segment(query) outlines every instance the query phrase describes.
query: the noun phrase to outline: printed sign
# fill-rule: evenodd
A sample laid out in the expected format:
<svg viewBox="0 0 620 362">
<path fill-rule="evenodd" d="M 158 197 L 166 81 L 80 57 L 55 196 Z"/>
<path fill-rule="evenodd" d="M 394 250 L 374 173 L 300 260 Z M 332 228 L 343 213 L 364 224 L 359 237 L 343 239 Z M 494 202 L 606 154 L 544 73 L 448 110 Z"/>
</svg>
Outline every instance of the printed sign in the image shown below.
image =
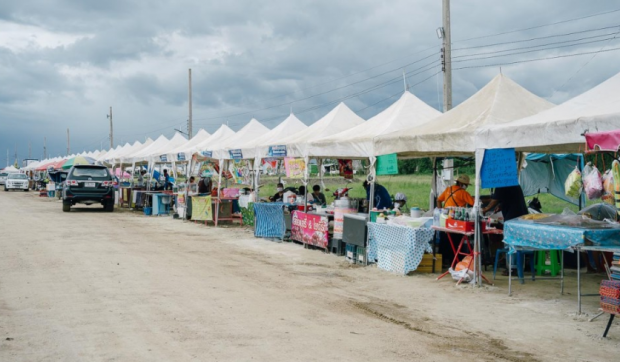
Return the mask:
<svg viewBox="0 0 620 362">
<path fill-rule="evenodd" d="M 306 168 L 305 162 L 303 158 L 285 158 L 285 166 L 286 174 L 288 178 L 295 178 L 300 179 L 304 178 L 305 170 L 305 166 Z"/>
<path fill-rule="evenodd" d="M 270 157 L 286 157 L 287 155 L 287 150 L 286 145 L 276 145 L 272 146 L 269 146 L 267 156 Z"/>
<path fill-rule="evenodd" d="M 235 160 L 239 160 L 243 159 L 242 150 L 240 149 L 235 149 L 233 150 L 229 150 L 229 154 L 231 159 Z"/>
<path fill-rule="evenodd" d="M 169 161 L 167 159 L 167 155 L 160 155 L 160 160 L 161 162 L 165 162 Z"/>
<path fill-rule="evenodd" d="M 202 150 L 201 155 L 205 157 L 212 158 L 212 151 L 203 151 Z"/>
<path fill-rule="evenodd" d="M 178 153 L 177 156 L 177 161 L 186 161 L 186 158 L 185 153 Z"/>
<path fill-rule="evenodd" d="M 316 215 L 312 215 L 299 211 L 294 211 L 292 216 L 291 235 L 292 239 L 303 243 L 323 248 L 328 248 L 328 221 L 327 217 L 323 217 Z"/>
<path fill-rule="evenodd" d="M 506 149 L 491 149 L 485 150 L 481 171 L 481 176 L 482 188 L 492 188 L 510 186 L 519 185 L 518 178 L 515 151 L 514 147 Z"/>
<path fill-rule="evenodd" d="M 357 209 L 352 208 L 336 207 L 334 210 L 334 220 L 333 237 L 336 239 L 342 239 L 343 237 L 344 214 L 356 213 Z"/>
<path fill-rule="evenodd" d="M 192 220 L 201 221 L 213 221 L 212 207 L 211 196 L 192 196 Z"/>
<path fill-rule="evenodd" d="M 398 162 L 396 154 L 390 154 L 377 157 L 377 170 L 376 175 L 393 175 L 398 174 Z"/>
</svg>

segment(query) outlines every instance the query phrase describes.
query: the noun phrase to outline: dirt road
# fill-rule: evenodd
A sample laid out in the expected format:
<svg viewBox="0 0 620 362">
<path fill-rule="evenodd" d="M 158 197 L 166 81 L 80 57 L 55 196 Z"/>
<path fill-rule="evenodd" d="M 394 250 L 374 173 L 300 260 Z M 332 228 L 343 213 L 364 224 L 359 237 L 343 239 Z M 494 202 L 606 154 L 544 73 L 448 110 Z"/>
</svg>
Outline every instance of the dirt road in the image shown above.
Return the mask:
<svg viewBox="0 0 620 362">
<path fill-rule="evenodd" d="M 42 199 L 32 193 L 0 193 L 0 361 L 440 361 L 609 361 L 617 353 L 620 339 L 620 325 L 614 325 L 607 340 L 600 339 L 607 317 L 589 323 L 586 316 L 576 316 L 574 274 L 569 274 L 568 295 L 560 296 L 557 281 L 539 281 L 516 287 L 514 297 L 507 297 L 505 280 L 498 281 L 498 286 L 481 288 L 457 287 L 448 278 L 435 282 L 433 275 L 396 276 L 373 267 L 358 268 L 348 265 L 342 258 L 304 249 L 299 245 L 255 239 L 249 229 L 208 227 L 166 218 L 148 217 L 130 212 L 103 213 L 97 208 L 62 213 L 59 201 Z M 596 297 L 584 301 L 584 310 L 593 313 L 597 307 Z M 587 278 L 588 291 L 595 291 L 601 276 Z"/>
</svg>

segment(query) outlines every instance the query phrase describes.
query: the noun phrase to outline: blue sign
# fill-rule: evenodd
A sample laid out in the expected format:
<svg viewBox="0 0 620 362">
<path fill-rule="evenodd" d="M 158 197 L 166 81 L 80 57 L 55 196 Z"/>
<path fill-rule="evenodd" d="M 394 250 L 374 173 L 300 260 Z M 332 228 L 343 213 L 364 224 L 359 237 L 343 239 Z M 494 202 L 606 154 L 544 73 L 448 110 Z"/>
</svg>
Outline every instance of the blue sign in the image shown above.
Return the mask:
<svg viewBox="0 0 620 362">
<path fill-rule="evenodd" d="M 202 150 L 201 155 L 204 157 L 212 158 L 212 151 L 203 151 Z"/>
<path fill-rule="evenodd" d="M 186 158 L 185 153 L 178 153 L 177 156 L 177 160 L 180 161 L 186 161 Z"/>
<path fill-rule="evenodd" d="M 242 150 L 240 149 L 236 149 L 232 150 L 229 150 L 230 158 L 234 160 L 239 160 L 243 159 Z"/>
<path fill-rule="evenodd" d="M 286 157 L 287 155 L 287 150 L 286 145 L 276 145 L 272 146 L 269 146 L 267 156 L 270 157 Z"/>
<path fill-rule="evenodd" d="M 165 162 L 169 161 L 167 159 L 167 155 L 160 155 L 160 160 L 161 162 Z"/>
<path fill-rule="evenodd" d="M 511 186 L 519 185 L 518 178 L 516 157 L 514 148 L 508 148 L 506 149 L 491 149 L 485 150 L 481 171 L 481 185 L 483 189 Z"/>
</svg>

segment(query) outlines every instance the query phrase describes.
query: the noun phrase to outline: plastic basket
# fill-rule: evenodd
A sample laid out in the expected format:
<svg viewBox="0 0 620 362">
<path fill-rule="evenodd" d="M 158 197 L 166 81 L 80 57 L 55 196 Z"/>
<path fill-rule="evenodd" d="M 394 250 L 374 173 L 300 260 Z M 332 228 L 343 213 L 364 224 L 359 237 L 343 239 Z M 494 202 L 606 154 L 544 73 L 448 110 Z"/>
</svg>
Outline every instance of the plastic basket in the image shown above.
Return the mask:
<svg viewBox="0 0 620 362">
<path fill-rule="evenodd" d="M 148 216 L 152 215 L 152 207 L 145 207 L 144 206 L 143 211 L 146 216 Z"/>
</svg>

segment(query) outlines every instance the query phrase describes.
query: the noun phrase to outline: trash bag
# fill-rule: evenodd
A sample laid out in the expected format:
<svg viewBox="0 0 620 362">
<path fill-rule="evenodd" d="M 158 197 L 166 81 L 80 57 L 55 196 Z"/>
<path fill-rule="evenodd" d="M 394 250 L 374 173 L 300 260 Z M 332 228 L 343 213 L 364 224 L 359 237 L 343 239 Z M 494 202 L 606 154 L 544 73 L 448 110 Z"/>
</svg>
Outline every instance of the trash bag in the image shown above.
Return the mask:
<svg viewBox="0 0 620 362">
<path fill-rule="evenodd" d="M 579 198 L 582 188 L 582 178 L 581 173 L 576 166 L 575 169 L 570 173 L 565 182 L 565 195 L 574 198 Z"/>
<path fill-rule="evenodd" d="M 601 174 L 597 168 L 594 165 L 589 173 L 583 173 L 583 184 L 584 190 L 589 200 L 598 199 L 603 195 L 603 183 L 602 179 Z"/>
</svg>

